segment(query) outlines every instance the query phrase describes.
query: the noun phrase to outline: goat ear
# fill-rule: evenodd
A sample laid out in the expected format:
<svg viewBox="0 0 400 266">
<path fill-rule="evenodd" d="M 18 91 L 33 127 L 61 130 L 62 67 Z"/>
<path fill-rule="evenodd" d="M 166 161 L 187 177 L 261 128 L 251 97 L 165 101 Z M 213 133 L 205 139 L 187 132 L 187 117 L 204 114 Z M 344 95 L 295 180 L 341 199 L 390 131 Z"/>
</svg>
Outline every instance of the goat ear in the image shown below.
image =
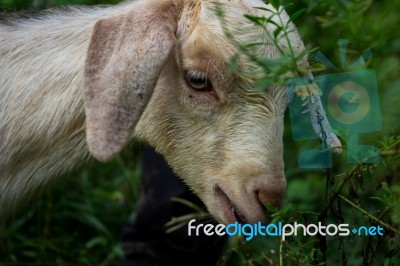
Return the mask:
<svg viewBox="0 0 400 266">
<path fill-rule="evenodd" d="M 116 155 L 122 150 L 133 134 L 133 130 L 149 100 L 151 96 L 162 68 L 168 59 L 176 41 L 175 36 L 178 8 L 174 5 L 166 1 L 161 4 L 151 4 L 139 6 L 133 11 L 126 14 L 97 21 L 94 27 L 89 46 L 85 66 L 85 84 L 84 93 L 86 117 L 86 137 L 89 149 L 93 156 L 101 161 L 107 161 Z"/>
</svg>

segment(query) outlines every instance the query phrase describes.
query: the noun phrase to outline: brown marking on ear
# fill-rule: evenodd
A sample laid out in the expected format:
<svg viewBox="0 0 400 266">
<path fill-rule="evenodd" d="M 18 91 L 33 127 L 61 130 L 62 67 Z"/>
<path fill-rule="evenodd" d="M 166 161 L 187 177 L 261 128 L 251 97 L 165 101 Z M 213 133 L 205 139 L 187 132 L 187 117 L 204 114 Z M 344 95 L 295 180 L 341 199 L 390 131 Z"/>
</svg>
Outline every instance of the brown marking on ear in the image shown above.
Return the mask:
<svg viewBox="0 0 400 266">
<path fill-rule="evenodd" d="M 85 66 L 85 88 L 84 92 L 86 115 L 86 132 L 88 147 L 93 156 L 102 161 L 107 161 L 119 153 L 129 140 L 133 133 L 134 128 L 150 98 L 157 82 L 158 77 L 176 42 L 175 34 L 180 7 L 173 0 L 160 3 L 151 2 L 139 6 L 129 13 L 106 19 L 99 20 L 94 27 L 88 50 Z"/>
</svg>

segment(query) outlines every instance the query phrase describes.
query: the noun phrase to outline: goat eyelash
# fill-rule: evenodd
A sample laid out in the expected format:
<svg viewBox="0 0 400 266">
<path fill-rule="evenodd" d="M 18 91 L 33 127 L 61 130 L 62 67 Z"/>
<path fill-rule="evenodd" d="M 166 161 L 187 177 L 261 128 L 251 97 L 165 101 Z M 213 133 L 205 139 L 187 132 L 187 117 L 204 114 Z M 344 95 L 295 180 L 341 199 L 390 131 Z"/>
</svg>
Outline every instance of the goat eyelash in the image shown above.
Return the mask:
<svg viewBox="0 0 400 266">
<path fill-rule="evenodd" d="M 188 70 L 185 75 L 187 78 L 196 79 L 207 79 L 207 74 L 203 72 L 196 70 Z"/>
<path fill-rule="evenodd" d="M 207 77 L 207 74 L 203 72 L 196 70 L 187 70 L 189 71 L 185 71 L 185 79 L 188 85 L 195 90 L 204 92 L 208 92 L 212 91 L 213 87 L 212 89 L 211 83 Z"/>
</svg>

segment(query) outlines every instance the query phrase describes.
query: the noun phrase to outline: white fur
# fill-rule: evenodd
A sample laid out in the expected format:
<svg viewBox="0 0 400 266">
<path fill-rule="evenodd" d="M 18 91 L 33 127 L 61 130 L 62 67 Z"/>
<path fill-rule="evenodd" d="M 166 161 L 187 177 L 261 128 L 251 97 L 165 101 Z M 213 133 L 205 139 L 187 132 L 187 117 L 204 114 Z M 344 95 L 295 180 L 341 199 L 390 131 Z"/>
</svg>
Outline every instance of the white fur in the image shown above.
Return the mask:
<svg viewBox="0 0 400 266">
<path fill-rule="evenodd" d="M 286 183 L 283 171 L 283 115 L 287 104 L 283 88 L 272 87 L 265 93 L 253 92 L 254 81 L 241 76 L 239 72 L 231 75 L 225 71 L 230 57 L 235 53 L 236 47 L 223 36 L 223 24 L 213 11 L 216 5 L 214 1 L 186 0 L 169 0 L 179 11 L 176 32 L 176 43 L 159 77 L 153 94 L 132 135 L 137 139 L 147 141 L 164 155 L 176 172 L 200 197 L 218 220 L 227 222 L 233 219 L 229 209 L 215 190 L 221 188 L 232 202 L 250 222 L 264 219 L 262 206 L 259 201 L 279 204 L 283 198 Z M 72 9 L 66 12 L 52 12 L 34 19 L 0 21 L 0 219 L 16 209 L 19 204 L 29 200 L 31 196 L 39 192 L 54 178 L 87 162 L 90 157 L 85 137 L 86 128 L 84 94 L 84 68 L 89 45 L 95 23 L 99 20 L 126 16 L 127 12 L 147 4 L 146 0 L 101 8 Z M 243 17 L 244 13 L 264 14 L 252 6 L 266 6 L 260 1 L 253 0 L 249 3 L 237 0 L 233 1 L 221 1 L 226 17 L 228 30 L 237 34 L 238 41 L 252 41 L 262 33 Z M 207 73 L 214 87 L 214 94 L 196 92 L 184 83 L 184 69 L 196 69 Z M 271 57 L 279 56 L 279 51 L 270 45 L 258 48 L 260 54 Z M 298 50 L 304 49 L 297 34 L 291 33 L 291 40 Z M 252 68 L 251 62 L 242 57 L 238 71 Z M 136 40 L 143 43 L 142 50 L 152 46 L 152 40 Z M 151 1 L 153 6 L 162 5 L 162 1 Z M 152 62 L 137 62 L 136 68 L 140 69 L 140 65 Z"/>
</svg>

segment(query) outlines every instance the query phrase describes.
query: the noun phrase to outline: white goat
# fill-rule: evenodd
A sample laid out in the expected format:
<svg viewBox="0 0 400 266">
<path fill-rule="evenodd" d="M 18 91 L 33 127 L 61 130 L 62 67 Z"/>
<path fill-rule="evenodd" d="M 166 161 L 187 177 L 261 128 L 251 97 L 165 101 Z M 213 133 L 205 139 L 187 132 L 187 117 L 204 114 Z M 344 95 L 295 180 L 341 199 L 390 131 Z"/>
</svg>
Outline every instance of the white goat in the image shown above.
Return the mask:
<svg viewBox="0 0 400 266">
<path fill-rule="evenodd" d="M 253 41 L 261 32 L 242 15 L 246 13 L 270 16 L 267 11 L 254 8 L 259 6 L 268 7 L 260 0 L 209 1 L 205 0 L 141 0 L 113 6 L 98 8 L 73 9 L 67 12 L 52 12 L 35 19 L 0 20 L 0 219 L 4 218 L 42 189 L 55 177 L 87 162 L 92 155 L 103 162 L 117 155 L 129 141 L 135 139 L 148 142 L 160 152 L 174 169 L 205 203 L 209 210 L 219 221 L 227 223 L 239 219 L 252 222 L 265 220 L 263 203 L 278 205 L 282 203 L 285 187 L 282 139 L 283 119 L 287 101 L 284 88 L 273 86 L 264 93 L 253 91 L 254 81 L 242 76 L 238 72 L 251 67 L 250 62 L 240 61 L 237 74 L 228 74 L 225 69 L 236 48 L 224 35 L 221 20 L 214 12 L 217 5 L 224 9 L 227 30 L 236 32 L 238 41 Z M 278 50 L 271 45 L 257 47 L 259 54 L 271 57 L 279 56 Z M 289 35 L 293 45 L 300 52 L 303 48 L 300 38 L 294 32 Z"/>
</svg>

